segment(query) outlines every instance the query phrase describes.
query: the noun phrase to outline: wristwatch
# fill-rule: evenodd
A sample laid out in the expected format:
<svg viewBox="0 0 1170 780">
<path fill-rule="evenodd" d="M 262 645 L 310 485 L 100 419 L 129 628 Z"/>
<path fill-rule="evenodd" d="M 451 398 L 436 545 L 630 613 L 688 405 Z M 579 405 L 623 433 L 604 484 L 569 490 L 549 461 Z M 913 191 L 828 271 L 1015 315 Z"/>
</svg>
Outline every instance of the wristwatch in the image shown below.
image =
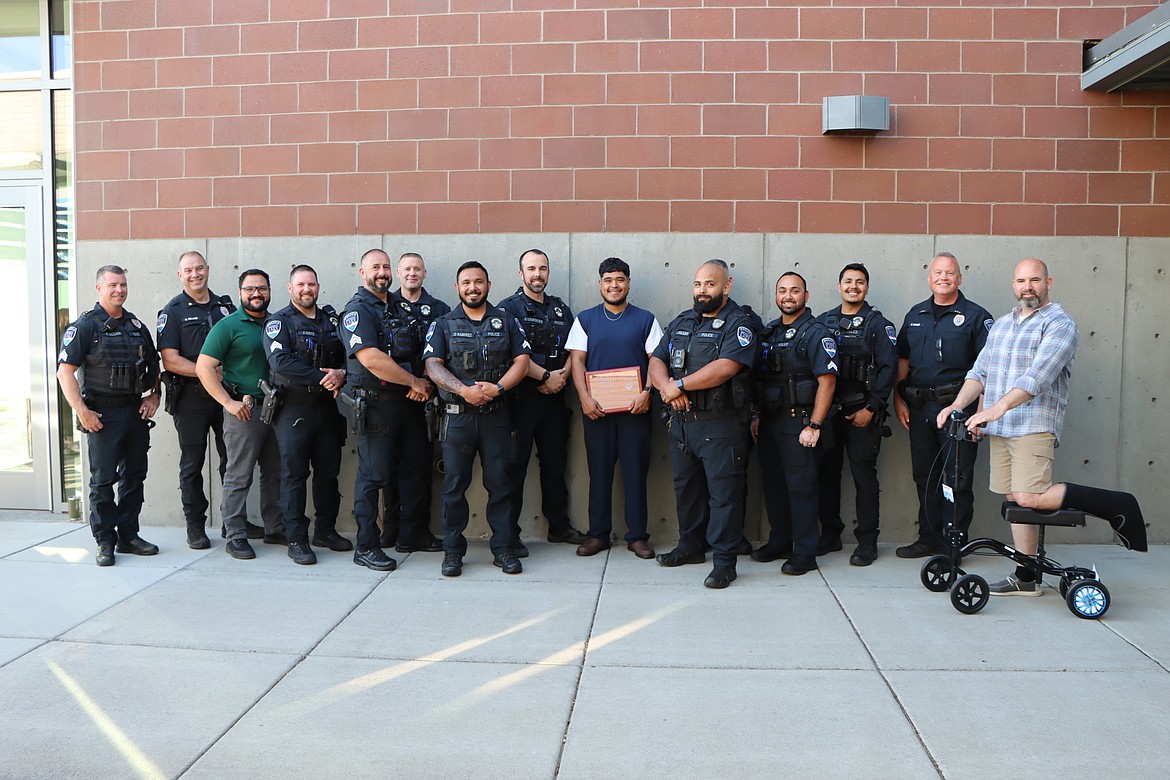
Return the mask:
<svg viewBox="0 0 1170 780">
<path fill-rule="evenodd" d="M 808 427 L 814 430 L 818 431 L 822 429 L 822 424 L 818 422 L 809 420 Z"/>
<path fill-rule="evenodd" d="M 549 370 L 545 370 L 542 377 L 539 381 L 540 385 L 546 383 L 551 376 L 551 372 Z"/>
<path fill-rule="evenodd" d="M 497 387 L 498 393 L 499 395 L 503 395 L 505 393 L 505 389 L 501 383 L 498 382 L 494 385 Z"/>
<path fill-rule="evenodd" d="M 685 389 L 683 383 L 683 378 L 680 378 L 676 380 L 676 387 L 681 391 L 685 391 Z"/>
</svg>

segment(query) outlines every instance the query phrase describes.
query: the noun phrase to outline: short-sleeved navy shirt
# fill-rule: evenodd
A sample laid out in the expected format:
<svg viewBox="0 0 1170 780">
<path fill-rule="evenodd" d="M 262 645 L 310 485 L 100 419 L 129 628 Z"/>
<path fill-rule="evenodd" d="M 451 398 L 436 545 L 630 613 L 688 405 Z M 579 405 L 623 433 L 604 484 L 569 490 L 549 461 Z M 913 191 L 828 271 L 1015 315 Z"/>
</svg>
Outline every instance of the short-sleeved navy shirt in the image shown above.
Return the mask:
<svg viewBox="0 0 1170 780">
<path fill-rule="evenodd" d="M 227 295 L 220 296 L 210 293 L 209 302 L 201 304 L 194 300 L 183 290 L 168 302 L 159 312 L 156 325 L 158 349 L 176 349 L 181 357 L 193 361 L 197 359 L 207 335 L 214 324 L 234 311 L 236 307 Z"/>
</svg>

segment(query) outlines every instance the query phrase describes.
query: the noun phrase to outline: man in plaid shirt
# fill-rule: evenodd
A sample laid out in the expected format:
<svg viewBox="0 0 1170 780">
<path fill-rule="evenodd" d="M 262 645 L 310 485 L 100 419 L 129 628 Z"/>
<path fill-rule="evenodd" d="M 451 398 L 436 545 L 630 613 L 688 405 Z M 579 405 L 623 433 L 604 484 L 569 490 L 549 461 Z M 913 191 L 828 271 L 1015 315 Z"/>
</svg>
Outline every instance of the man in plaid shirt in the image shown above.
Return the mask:
<svg viewBox="0 0 1170 780">
<path fill-rule="evenodd" d="M 1053 485 L 1051 476 L 1054 448 L 1058 446 L 1068 400 L 1070 370 L 1079 339 L 1076 324 L 1058 303 L 1048 300 L 1052 281 L 1044 261 L 1026 258 L 1015 267 L 1012 285 L 1019 306 L 994 322 L 985 344 L 953 404 L 940 412 L 937 422 L 941 428 L 954 410 L 964 408 L 983 394 L 982 409 L 966 421 L 971 432 L 984 425 L 991 446 L 991 490 L 1028 509 L 1058 509 L 1064 498 L 1064 485 Z M 990 586 L 991 595 L 1041 595 L 1033 572 L 1018 566 L 1015 574 Z M 1038 526 L 1012 524 L 1014 546 L 1021 552 L 1032 555 L 1037 552 Z"/>
</svg>

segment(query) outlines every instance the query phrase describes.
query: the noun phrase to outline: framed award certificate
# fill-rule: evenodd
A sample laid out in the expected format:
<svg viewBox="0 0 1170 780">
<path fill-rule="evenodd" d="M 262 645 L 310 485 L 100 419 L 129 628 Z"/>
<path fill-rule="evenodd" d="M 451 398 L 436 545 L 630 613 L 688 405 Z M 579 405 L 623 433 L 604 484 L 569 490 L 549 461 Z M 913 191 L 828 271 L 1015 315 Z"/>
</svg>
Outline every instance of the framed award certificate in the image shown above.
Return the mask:
<svg viewBox="0 0 1170 780">
<path fill-rule="evenodd" d="M 640 366 L 629 367 L 585 372 L 585 377 L 590 394 L 605 413 L 625 412 L 629 410 L 637 397 L 644 389 Z"/>
</svg>

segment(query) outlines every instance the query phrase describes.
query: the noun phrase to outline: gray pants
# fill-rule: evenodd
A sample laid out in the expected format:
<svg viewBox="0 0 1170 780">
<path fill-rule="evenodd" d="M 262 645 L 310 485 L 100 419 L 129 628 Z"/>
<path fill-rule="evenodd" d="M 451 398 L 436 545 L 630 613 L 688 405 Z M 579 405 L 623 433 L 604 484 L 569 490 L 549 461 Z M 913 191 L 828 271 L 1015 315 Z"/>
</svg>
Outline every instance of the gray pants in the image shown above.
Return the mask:
<svg viewBox="0 0 1170 780">
<path fill-rule="evenodd" d="M 258 407 L 247 423 L 224 411 L 224 437 L 227 455 L 221 510 L 228 540 L 246 538 L 247 498 L 256 465 L 260 465 L 260 491 L 261 515 L 266 534 L 282 532 L 283 524 L 279 506 L 280 488 L 280 461 L 276 437 L 271 427 L 261 422 Z"/>
</svg>

